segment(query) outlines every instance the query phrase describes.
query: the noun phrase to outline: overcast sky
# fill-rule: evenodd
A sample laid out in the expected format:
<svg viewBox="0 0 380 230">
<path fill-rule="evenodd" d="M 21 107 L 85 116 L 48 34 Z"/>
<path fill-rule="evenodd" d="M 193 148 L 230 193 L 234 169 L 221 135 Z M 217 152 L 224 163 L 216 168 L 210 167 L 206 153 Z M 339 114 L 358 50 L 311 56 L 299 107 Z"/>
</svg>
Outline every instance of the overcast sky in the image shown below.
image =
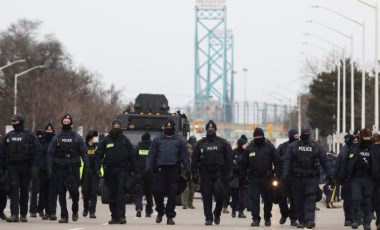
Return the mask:
<svg viewBox="0 0 380 230">
<path fill-rule="evenodd" d="M 22 18 L 33 20 L 39 20 L 43 23 L 41 29 L 41 34 L 54 34 L 71 56 L 76 66 L 82 66 L 101 75 L 105 85 L 113 83 L 124 91 L 125 100 L 134 100 L 138 93 L 162 93 L 167 95 L 171 107 L 182 106 L 192 102 L 194 95 L 194 57 L 195 17 L 195 0 L 38 0 L 0 0 L 0 31 L 6 30 L 10 24 Z M 318 24 L 304 22 L 310 20 L 325 24 L 348 35 L 354 34 L 354 59 L 361 64 L 362 40 L 362 27 L 327 10 L 311 8 L 316 4 L 327 7 L 359 22 L 365 22 L 366 59 L 365 63 L 367 70 L 373 68 L 375 51 L 374 36 L 374 9 L 364 5 L 357 0 L 226 0 L 227 12 L 227 27 L 234 32 L 234 60 L 236 73 L 235 101 L 244 101 L 244 75 L 242 69 L 247 67 L 247 101 L 286 103 L 290 100 L 294 105 L 297 93 L 304 91 L 300 78 L 303 74 L 303 67 L 305 58 L 312 60 L 324 58 L 332 46 L 313 36 L 304 36 L 303 33 L 312 33 L 347 49 L 347 54 L 351 52 L 350 40 Z M 379 1 L 374 0 L 362 0 L 373 5 Z M 308 41 L 309 45 L 301 44 Z"/>
</svg>

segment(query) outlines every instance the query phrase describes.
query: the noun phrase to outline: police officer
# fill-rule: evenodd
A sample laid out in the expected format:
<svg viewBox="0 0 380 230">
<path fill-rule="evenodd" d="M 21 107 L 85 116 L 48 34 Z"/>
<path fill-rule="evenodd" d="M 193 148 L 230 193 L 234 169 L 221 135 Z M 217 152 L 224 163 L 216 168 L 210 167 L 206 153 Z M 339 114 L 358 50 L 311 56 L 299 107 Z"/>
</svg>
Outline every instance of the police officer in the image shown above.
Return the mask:
<svg viewBox="0 0 380 230">
<path fill-rule="evenodd" d="M 342 148 L 337 157 L 335 168 L 335 174 L 338 183 L 342 185 L 341 192 L 341 196 L 343 200 L 343 208 L 345 217 L 344 226 L 351 226 L 353 218 L 352 217 L 352 197 L 351 184 L 350 180 L 346 175 L 346 162 L 348 158 L 348 154 L 350 150 L 354 147 L 357 141 L 355 136 L 351 134 L 344 135 L 344 140 L 345 144 Z"/>
<path fill-rule="evenodd" d="M 241 218 L 246 218 L 245 214 L 244 216 L 244 212 L 245 206 L 243 196 L 241 200 L 240 197 L 240 193 L 241 195 L 240 189 L 241 191 L 244 187 L 240 180 L 241 176 L 240 175 L 240 166 L 244 151 L 247 145 L 247 139 L 245 135 L 242 135 L 237 141 L 238 148 L 237 146 L 237 148 L 233 150 L 233 163 L 232 167 L 233 175 L 234 175 L 233 179 L 229 181 L 228 186 L 229 184 L 229 193 L 231 197 L 231 200 L 230 205 L 232 210 L 231 215 L 234 219 L 236 216 L 236 212 L 239 211 L 239 213 L 238 217 Z"/>
<path fill-rule="evenodd" d="M 286 180 L 291 174 L 294 187 L 294 195 L 296 204 L 298 220 L 298 228 L 302 228 L 311 229 L 315 227 L 316 194 L 319 184 L 318 182 L 320 173 L 320 164 L 324 168 L 327 173 L 330 184 L 333 184 L 333 171 L 328 163 L 325 151 L 321 145 L 314 141 L 310 140 L 310 129 L 303 129 L 301 132 L 300 139 L 289 146 L 288 150 L 285 154 L 283 165 L 283 179 Z"/>
<path fill-rule="evenodd" d="M 178 187 L 178 183 L 180 175 L 180 166 L 179 162 L 182 161 L 186 174 L 187 181 L 190 179 L 190 164 L 189 157 L 187 153 L 185 140 L 180 134 L 176 134 L 176 125 L 173 119 L 169 118 L 164 125 L 164 132 L 156 136 L 152 143 L 149 153 L 147 157 L 146 168 L 148 174 L 155 174 L 152 180 L 152 190 L 156 205 L 156 210 L 158 214 L 156 218 L 156 223 L 161 223 L 163 215 L 166 214 L 168 225 L 174 225 L 175 223 L 173 219 L 176 215 L 175 208 L 175 204 Z M 165 193 L 167 196 L 167 203 L 165 208 L 164 204 L 164 199 Z"/>
<path fill-rule="evenodd" d="M 7 180 L 6 167 L 4 159 L 4 147 L 1 141 L 0 143 L 0 219 L 5 220 L 6 220 L 7 216 L 5 215 L 4 210 L 6 206 L 7 202 L 7 192 L 8 192 L 6 187 Z"/>
<path fill-rule="evenodd" d="M 279 201 L 279 209 L 280 207 L 281 218 L 279 222 L 280 224 L 284 224 L 285 223 L 287 218 L 289 217 L 291 222 L 290 225 L 292 226 L 296 226 L 298 225 L 297 220 L 297 215 L 294 198 L 293 195 L 292 183 L 291 179 L 287 179 L 289 180 L 284 180 L 279 183 L 282 195 Z M 299 138 L 299 134 L 297 130 L 296 129 L 293 129 L 289 130 L 288 135 L 289 140 L 283 143 L 278 146 L 278 150 L 282 163 L 285 156 L 284 156 L 290 144 L 298 140 Z M 288 205 L 288 197 L 290 202 L 290 208 Z"/>
<path fill-rule="evenodd" d="M 151 217 L 153 210 L 153 198 L 151 190 L 151 178 L 145 174 L 146 166 L 146 160 L 149 153 L 149 150 L 152 143 L 149 132 L 145 132 L 141 137 L 141 141 L 138 144 L 136 148 L 136 160 L 137 164 L 138 172 L 141 176 L 141 180 L 135 185 L 136 191 L 135 197 L 136 215 L 137 217 L 141 217 L 141 213 L 143 209 L 142 201 L 145 193 L 146 202 L 147 202 L 145 209 L 145 217 Z"/>
<path fill-rule="evenodd" d="M 83 168 L 82 177 L 82 183 L 83 207 L 84 207 L 83 212 L 83 216 L 85 217 L 89 214 L 89 218 L 96 218 L 96 215 L 97 193 L 99 186 L 100 175 L 97 170 L 100 164 L 95 154 L 98 146 L 98 143 L 94 141 L 98 134 L 97 130 L 91 130 L 87 132 L 86 140 L 87 152 L 89 159 L 90 165 L 89 163 L 90 169 Z"/>
<path fill-rule="evenodd" d="M 47 156 L 48 174 L 51 181 L 50 194 L 53 198 L 49 198 L 49 210 L 52 216 L 55 216 L 56 206 L 56 199 L 54 200 L 54 197 L 59 196 L 59 202 L 61 209 L 61 218 L 58 223 L 68 223 L 68 213 L 66 199 L 66 191 L 68 190 L 72 199 L 72 221 L 78 221 L 78 211 L 80 176 L 80 171 L 81 157 L 86 168 L 89 166 L 89 161 L 87 153 L 87 148 L 82 138 L 76 132 L 72 131 L 72 126 L 73 122 L 70 114 L 65 114 L 61 120 L 62 126 L 62 132 L 59 134 L 54 136 L 49 146 Z"/>
<path fill-rule="evenodd" d="M 55 134 L 55 130 L 52 123 L 48 122 L 42 135 L 39 139 L 40 142 L 42 147 L 42 155 L 40 172 L 39 177 L 39 189 L 38 210 L 41 216 L 42 213 L 42 220 L 46 220 L 50 218 L 49 204 L 48 200 L 49 196 L 49 191 L 50 181 L 47 170 L 47 152 L 51 141 Z"/>
<path fill-rule="evenodd" d="M 100 142 L 96 152 L 96 156 L 99 162 L 103 162 L 104 176 L 105 183 L 109 189 L 109 206 L 111 213 L 111 219 L 107 224 L 126 224 L 125 208 L 126 202 L 125 197 L 126 191 L 126 182 L 128 174 L 128 170 L 136 175 L 135 156 L 132 145 L 129 139 L 122 133 L 121 124 L 120 120 L 114 120 L 112 123 L 112 128 L 108 136 Z M 96 169 L 100 171 L 100 168 Z"/>
<path fill-rule="evenodd" d="M 5 155 L 5 159 L 7 163 L 8 175 L 11 182 L 10 187 L 10 200 L 11 216 L 7 218 L 7 222 L 27 222 L 28 202 L 29 188 L 31 180 L 31 176 L 35 179 L 38 175 L 41 156 L 41 146 L 36 136 L 32 133 L 24 129 L 24 116 L 20 114 L 16 114 L 10 118 L 14 130 L 6 134 L 4 138 Z M 20 219 L 18 218 L 20 213 Z"/>
<path fill-rule="evenodd" d="M 213 220 L 216 225 L 220 224 L 220 217 L 223 206 L 223 202 L 228 195 L 228 180 L 233 178 L 232 166 L 233 162 L 233 155 L 232 150 L 228 142 L 224 139 L 216 135 L 217 127 L 214 121 L 211 120 L 207 123 L 205 128 L 207 132 L 206 137 L 198 141 L 194 148 L 192 159 L 192 165 L 193 179 L 195 183 L 198 183 L 200 174 L 200 188 L 202 197 L 205 219 L 205 225 L 212 225 Z M 216 202 L 214 212 L 212 210 L 213 196 Z"/>
<path fill-rule="evenodd" d="M 323 187 L 323 192 L 325 193 L 326 199 L 326 208 L 336 208 L 333 204 L 335 198 L 338 191 L 338 186 L 334 184 L 335 185 L 330 185 L 328 180 L 326 180 L 325 184 Z M 337 158 L 334 152 L 332 151 L 331 151 L 327 153 L 327 159 L 331 167 L 333 168 L 334 172 L 334 178 L 336 178 L 335 176 L 336 160 Z"/>
<path fill-rule="evenodd" d="M 195 209 L 193 202 L 195 192 L 197 184 L 195 184 L 192 180 L 188 180 L 190 181 L 187 181 L 187 185 L 185 190 L 182 194 L 182 201 L 183 209 L 187 209 L 187 208 L 191 209 Z M 194 146 L 190 143 L 193 143 L 191 139 L 196 137 L 193 136 L 191 137 L 190 137 L 187 143 L 187 151 L 189 155 L 189 159 L 191 160 L 191 157 L 193 152 L 193 148 Z"/>
<path fill-rule="evenodd" d="M 280 170 L 280 158 L 276 149 L 271 142 L 265 140 L 264 131 L 260 128 L 255 128 L 253 135 L 254 139 L 247 147 L 244 152 L 244 155 L 242 161 L 242 171 L 243 175 L 248 175 L 252 202 L 252 220 L 251 226 L 260 226 L 260 194 L 264 202 L 264 214 L 265 226 L 271 226 L 271 219 L 272 215 L 271 213 L 273 204 L 272 187 L 271 187 L 274 179 L 279 176 Z"/>
<path fill-rule="evenodd" d="M 363 226 L 365 230 L 371 229 L 372 213 L 372 196 L 374 184 L 373 179 L 374 177 L 379 178 L 379 163 L 376 159 L 379 151 L 372 143 L 371 139 L 372 133 L 370 129 L 362 129 L 360 132 L 360 137 L 359 144 L 354 146 L 353 148 L 348 154 L 346 170 L 346 177 L 351 178 L 352 200 L 353 218 L 353 222 L 351 226 L 353 229 L 357 229 L 361 220 L 361 213 L 363 218 Z"/>
</svg>

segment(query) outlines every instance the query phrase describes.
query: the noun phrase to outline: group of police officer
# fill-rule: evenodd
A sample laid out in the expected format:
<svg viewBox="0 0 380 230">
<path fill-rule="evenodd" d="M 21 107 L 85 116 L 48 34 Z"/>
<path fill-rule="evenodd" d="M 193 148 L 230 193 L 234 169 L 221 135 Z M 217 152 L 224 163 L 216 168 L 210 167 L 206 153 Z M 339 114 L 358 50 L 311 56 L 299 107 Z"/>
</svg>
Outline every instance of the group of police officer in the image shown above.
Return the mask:
<svg viewBox="0 0 380 230">
<path fill-rule="evenodd" d="M 28 202 L 30 185 L 32 180 L 32 196 L 30 208 L 31 217 L 35 217 L 37 212 L 43 219 L 56 220 L 57 196 L 61 210 L 61 217 L 58 223 L 68 223 L 69 216 L 66 202 L 67 190 L 72 198 L 72 221 L 78 221 L 79 186 L 81 185 L 84 202 L 83 216 L 90 214 L 90 218 L 96 218 L 96 193 L 99 181 L 101 165 L 104 169 L 104 180 L 109 189 L 109 205 L 111 213 L 109 224 L 125 224 L 125 194 L 129 189 L 126 182 L 131 175 L 137 190 L 135 201 L 137 216 L 141 217 L 143 193 L 147 196 L 146 216 L 150 217 L 153 211 L 153 196 L 158 214 L 155 221 L 160 224 L 165 214 L 169 225 L 175 225 L 175 205 L 182 165 L 186 180 L 200 185 L 206 225 L 220 224 L 223 204 L 232 195 L 232 216 L 245 217 L 243 212 L 246 208 L 251 211 L 252 219 L 251 227 L 260 226 L 260 195 L 264 204 L 264 226 L 271 226 L 272 208 L 275 197 L 275 182 L 279 183 L 281 195 L 278 200 L 281 214 L 280 224 L 284 224 L 289 217 L 291 226 L 310 229 L 315 228 L 315 215 L 317 194 L 321 166 L 326 172 L 326 180 L 328 185 L 342 184 L 342 196 L 344 200 L 345 226 L 351 226 L 354 230 L 362 223 L 365 230 L 370 229 L 373 211 L 380 216 L 380 145 L 374 144 L 371 139 L 371 130 L 363 129 L 353 135 L 345 135 L 345 145 L 338 157 L 337 163 L 334 168 L 328 162 L 325 151 L 320 144 L 310 139 L 310 130 L 303 129 L 300 136 L 296 130 L 289 130 L 289 140 L 276 149 L 270 141 L 266 140 L 264 132 L 261 128 L 255 128 L 253 135 L 253 141 L 249 143 L 244 134 L 238 141 L 238 147 L 234 152 L 227 140 L 216 135 L 217 127 L 214 121 L 210 120 L 206 125 L 207 136 L 196 142 L 190 159 L 185 141 L 182 136 L 176 133 L 176 125 L 173 119 L 168 119 L 164 125 L 163 132 L 150 141 L 149 133 L 145 133 L 136 150 L 122 132 L 120 120 L 114 120 L 109 135 L 97 145 L 92 139 L 98 134 L 93 130 L 88 133 L 85 141 L 72 130 L 73 119 L 68 113 L 61 119 L 62 131 L 56 135 L 52 124 L 48 123 L 39 139 L 32 133 L 24 129 L 24 117 L 20 114 L 16 114 L 10 119 L 14 130 L 5 135 L 0 151 L 0 218 L 5 219 L 9 222 L 27 222 Z M 11 217 L 6 217 L 3 211 L 6 205 L 7 194 L 4 190 L 9 186 Z M 80 175 L 81 158 L 84 164 L 81 182 Z M 40 194 L 38 204 L 34 195 L 37 190 Z M 376 221 L 378 228 L 380 230 L 380 222 Z M 167 205 L 163 202 L 167 195 Z"/>
</svg>

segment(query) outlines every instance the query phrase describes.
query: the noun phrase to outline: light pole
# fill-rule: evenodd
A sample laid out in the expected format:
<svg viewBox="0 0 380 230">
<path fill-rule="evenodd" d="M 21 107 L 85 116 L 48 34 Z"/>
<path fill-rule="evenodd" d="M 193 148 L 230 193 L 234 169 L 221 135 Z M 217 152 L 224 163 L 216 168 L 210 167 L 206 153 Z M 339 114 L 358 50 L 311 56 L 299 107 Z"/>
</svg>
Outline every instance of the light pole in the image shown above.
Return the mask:
<svg viewBox="0 0 380 230">
<path fill-rule="evenodd" d="M 25 62 L 25 60 L 23 59 L 15 61 L 14 61 L 10 63 L 7 64 L 7 65 L 0 67 L 0 71 L 17 63 Z"/>
<path fill-rule="evenodd" d="M 375 5 L 371 5 L 361 0 L 356 0 L 359 2 L 375 10 L 375 63 L 374 61 L 375 69 L 375 93 L 374 91 L 375 97 L 375 102 L 374 121 L 374 130 L 378 130 L 379 128 L 379 85 L 378 76 L 379 72 L 378 65 L 379 56 L 378 45 L 378 5 L 376 2 Z"/>
<path fill-rule="evenodd" d="M 341 76 L 340 69 L 341 65 L 339 60 L 336 64 L 337 66 L 337 107 L 336 126 L 336 136 L 339 137 L 340 135 L 340 88 Z M 345 48 L 339 46 L 320 37 L 315 35 L 309 34 L 304 34 L 307 36 L 315 36 L 318 38 L 331 45 L 342 50 L 343 65 L 344 67 L 343 68 L 345 69 Z M 337 143 L 337 151 L 335 152 L 339 152 L 340 150 L 340 144 L 338 140 Z M 345 70 L 344 72 L 344 78 L 346 77 L 345 74 Z M 334 144 L 334 150 L 335 148 L 335 142 Z M 318 46 L 317 46 L 318 48 L 320 47 Z M 327 63 L 330 64 L 332 63 Z"/>
<path fill-rule="evenodd" d="M 350 61 L 351 71 L 351 129 L 353 132 L 354 128 L 354 77 L 353 56 L 353 35 L 348 35 L 337 30 L 323 23 L 318 22 L 309 20 L 308 23 L 313 23 L 318 24 L 324 27 L 349 39 L 350 39 L 351 45 Z M 343 99 L 342 104 L 343 102 L 343 109 L 342 107 L 343 112 L 342 123 L 342 133 L 346 133 L 346 76 L 346 70 L 345 65 L 346 63 L 344 59 L 343 66 L 344 64 L 343 71 Z"/>
<path fill-rule="evenodd" d="M 17 112 L 17 78 L 35 69 L 43 68 L 47 68 L 43 65 L 39 65 L 41 66 L 36 66 L 26 70 L 20 73 L 16 73 L 15 75 L 14 88 L 14 114 L 18 113 Z"/>
<path fill-rule="evenodd" d="M 365 129 L 365 66 L 364 68 L 365 62 L 365 22 L 360 23 L 336 11 L 326 7 L 322 6 L 315 5 L 311 7 L 326 10 L 341 17 L 354 23 L 362 27 L 362 93 L 361 102 L 362 106 L 361 115 L 361 127 Z M 354 131 L 354 127 L 352 127 L 352 131 Z M 353 112 L 353 109 L 350 111 Z M 350 80 L 353 80 L 353 76 L 352 79 Z"/>
<path fill-rule="evenodd" d="M 246 91 L 247 85 L 246 87 L 247 75 L 248 70 L 247 68 L 243 68 L 242 70 L 244 73 L 244 125 L 248 124 L 247 123 L 246 121 L 248 120 L 247 114 L 245 113 L 247 113 L 246 104 L 247 103 L 246 98 Z"/>
</svg>

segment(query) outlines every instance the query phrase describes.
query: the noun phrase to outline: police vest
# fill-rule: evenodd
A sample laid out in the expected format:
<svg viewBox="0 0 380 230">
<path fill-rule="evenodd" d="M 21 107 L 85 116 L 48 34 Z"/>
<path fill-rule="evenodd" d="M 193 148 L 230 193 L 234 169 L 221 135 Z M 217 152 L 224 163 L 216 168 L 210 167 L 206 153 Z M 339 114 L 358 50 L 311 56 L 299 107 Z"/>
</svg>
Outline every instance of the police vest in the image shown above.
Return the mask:
<svg viewBox="0 0 380 230">
<path fill-rule="evenodd" d="M 57 151 L 56 152 L 55 157 L 63 159 L 75 159 L 79 157 L 79 152 L 78 145 L 75 133 L 71 131 L 69 132 L 65 132 L 58 135 L 57 147 Z"/>
<path fill-rule="evenodd" d="M 95 155 L 96 151 L 98 146 L 94 144 L 91 146 L 87 146 L 88 150 L 87 148 L 87 153 L 89 156 L 90 157 Z"/>
<path fill-rule="evenodd" d="M 200 146 L 201 158 L 202 158 L 201 162 L 203 167 L 207 168 L 208 167 L 219 167 L 224 165 L 225 163 L 224 155 L 222 147 L 222 143 L 218 141 L 212 142 L 203 141 L 203 142 Z"/>
<path fill-rule="evenodd" d="M 6 141 L 8 148 L 9 159 L 10 161 L 31 160 L 33 156 L 34 147 L 34 143 L 32 137 L 32 135 L 27 133 L 28 132 L 12 132 L 6 137 Z"/>
<path fill-rule="evenodd" d="M 121 164 L 125 163 L 128 158 L 128 154 L 131 154 L 127 151 L 129 150 L 128 142 L 125 136 L 124 135 L 120 135 L 116 140 L 113 139 L 108 136 L 106 137 L 105 142 L 105 161 L 110 164 L 114 165 L 117 164 Z"/>
<path fill-rule="evenodd" d="M 369 149 L 367 147 L 366 149 L 362 149 L 358 150 L 358 156 L 354 166 L 354 175 L 359 176 L 367 176 L 371 174 L 371 168 L 372 168 L 371 164 L 372 162 L 371 157 L 371 153 Z"/>
<path fill-rule="evenodd" d="M 315 152 L 315 143 L 312 142 L 305 145 L 301 145 L 299 141 L 297 145 L 296 160 L 296 167 L 302 169 L 310 170 L 311 169 L 319 169 L 319 160 L 316 155 Z"/>
</svg>

